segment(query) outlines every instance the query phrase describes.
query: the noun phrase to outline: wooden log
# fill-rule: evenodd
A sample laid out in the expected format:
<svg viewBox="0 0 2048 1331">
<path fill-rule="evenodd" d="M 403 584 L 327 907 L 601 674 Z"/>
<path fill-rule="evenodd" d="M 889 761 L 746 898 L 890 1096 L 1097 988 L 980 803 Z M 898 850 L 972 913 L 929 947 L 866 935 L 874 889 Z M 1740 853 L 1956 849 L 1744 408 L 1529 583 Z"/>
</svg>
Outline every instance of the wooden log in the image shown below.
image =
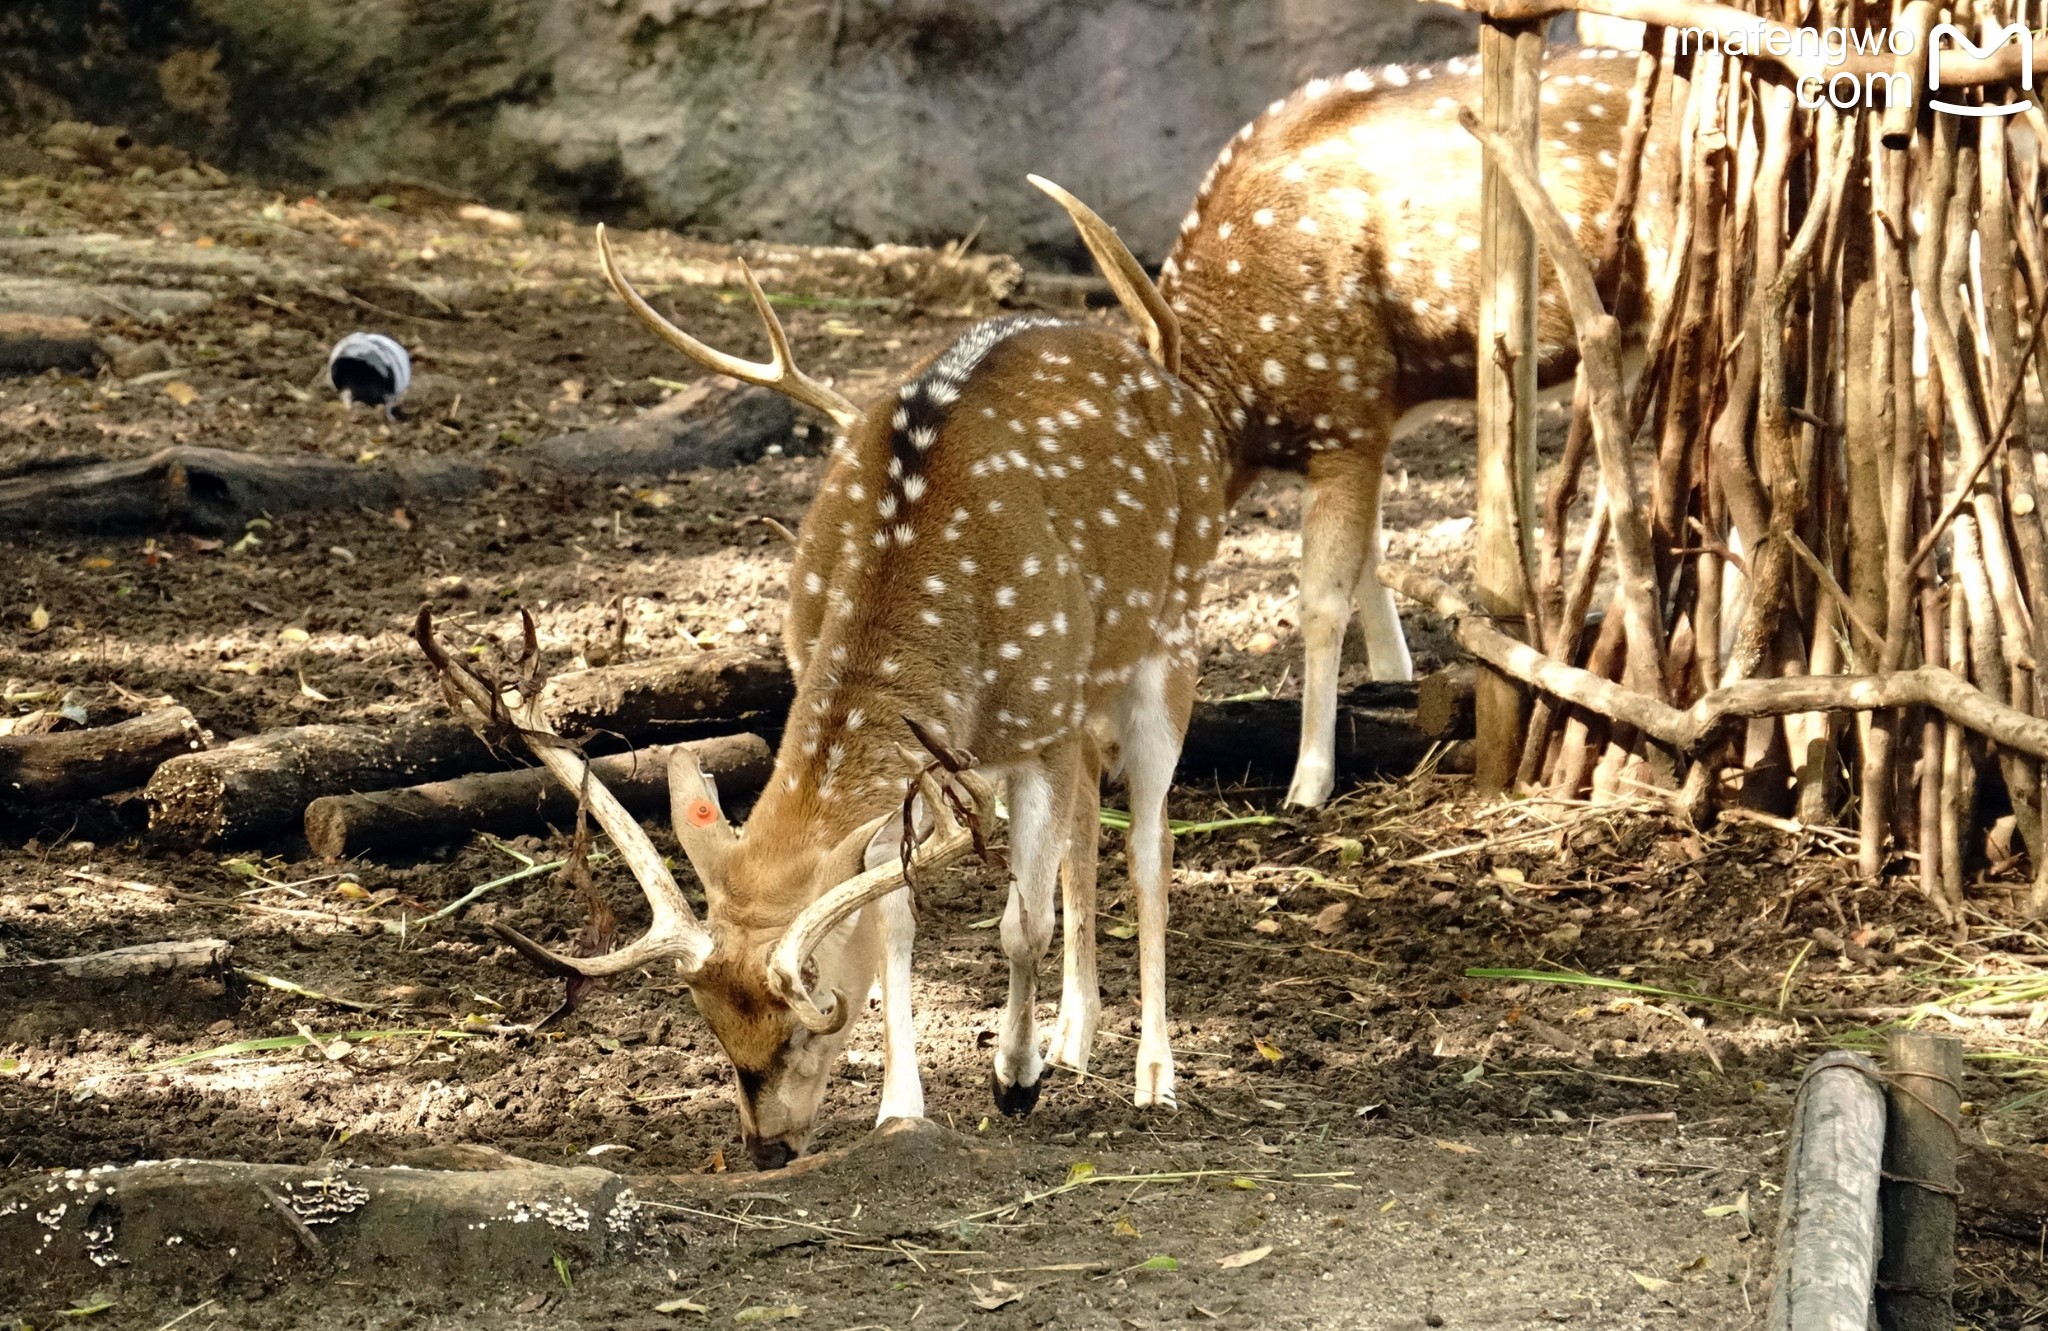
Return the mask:
<svg viewBox="0 0 2048 1331">
<path fill-rule="evenodd" d="M 504 1169 L 448 1170 L 174 1160 L 28 1177 L 0 1191 L 0 1246 L 24 1256 L 0 1269 L 0 1302 L 12 1307 L 63 1300 L 101 1286 L 109 1267 L 146 1284 L 194 1289 L 263 1288 L 304 1276 L 329 1261 L 353 1283 L 398 1290 L 473 1288 L 502 1301 L 507 1290 L 561 1291 L 563 1269 L 581 1273 L 633 1253 L 648 1237 L 641 1210 L 619 1175 L 593 1166 L 561 1167 L 519 1161 Z"/>
<path fill-rule="evenodd" d="M 372 466 L 309 455 L 258 455 L 211 447 L 177 446 L 141 458 L 38 471 L 0 480 L 0 530 L 91 530 L 144 527 L 222 534 L 240 533 L 253 517 L 358 505 L 381 509 L 425 501 L 450 501 L 474 495 L 492 483 L 491 471 L 476 462 L 429 457 L 401 458 Z"/>
<path fill-rule="evenodd" d="M 458 841 L 478 832 L 510 836 L 550 826 L 569 827 L 576 816 L 577 798 L 538 767 L 513 771 L 486 773 L 398 789 L 315 798 L 305 809 L 305 833 L 313 852 L 331 859 Z M 590 764 L 593 776 L 613 792 L 631 813 L 642 818 L 664 814 L 668 804 L 668 763 L 676 746 L 662 745 L 597 759 Z M 769 746 L 756 734 L 739 734 L 689 743 L 705 772 L 716 778 L 727 808 L 758 793 L 772 768 Z"/>
<path fill-rule="evenodd" d="M 1421 679 L 1416 685 L 1415 728 L 1430 739 L 1466 739 L 1475 733 L 1475 697 L 1477 670 L 1471 663 L 1462 662 L 1448 666 Z"/>
<path fill-rule="evenodd" d="M 233 1012 L 237 996 L 230 980 L 231 945 L 220 938 L 160 942 L 71 957 L 0 964 L 0 1044 L 33 1042 L 78 1031 L 82 1026 L 103 1030 L 205 1025 Z"/>
<path fill-rule="evenodd" d="M 656 475 L 702 468 L 729 468 L 757 461 L 770 445 L 788 443 L 797 418 L 795 405 L 779 393 L 717 377 L 696 384 L 660 405 L 630 419 L 548 439 L 538 445 L 539 453 L 558 469 L 577 474 L 614 476 Z"/>
<path fill-rule="evenodd" d="M 1542 640 L 1524 627 L 1533 582 L 1536 368 L 1537 247 L 1533 227 L 1506 182 L 1497 153 L 1488 153 L 1482 168 L 1479 245 L 1477 515 L 1475 574 L 1482 609 L 1520 637 Z M 1483 123 L 1492 134 L 1515 137 L 1514 146 L 1534 158 L 1539 130 L 1539 92 L 1543 53 L 1543 23 L 1483 18 L 1479 35 Z M 1475 776 L 1481 793 L 1495 793 L 1510 787 L 1518 765 L 1529 708 L 1529 694 L 1521 682 L 1502 672 L 1487 669 L 1477 686 L 1478 735 Z"/>
<path fill-rule="evenodd" d="M 1878 1193 L 1885 1135 L 1885 1102 L 1878 1068 L 1862 1055 L 1838 1051 L 1824 1055 L 1809 1067 L 1797 1099 L 1789 1141 L 1767 1325 L 1770 1331 L 1868 1331 L 1878 1251 Z"/>
<path fill-rule="evenodd" d="M 506 762 L 461 724 L 441 722 L 394 725 L 314 725 L 268 732 L 206 751 L 172 758 L 158 767 L 145 788 L 151 834 L 168 845 L 254 844 L 299 827 L 306 804 L 319 796 L 352 790 L 375 790 L 502 767 Z"/>
<path fill-rule="evenodd" d="M 18 313 L 0 313 L 0 378 L 39 374 L 51 368 L 76 374 L 88 373 L 96 366 L 101 354 L 88 324 L 82 319 Z"/>
<path fill-rule="evenodd" d="M 1260 783 L 1289 780 L 1294 756 L 1286 738 L 1299 723 L 1299 702 L 1269 699 L 1196 704 L 1193 710 L 1176 777 L 1184 782 Z M 1350 779 L 1408 774 L 1440 738 L 1427 735 L 1417 726 L 1417 684 L 1378 681 L 1339 695 L 1336 731 L 1336 770 Z M 1471 710 L 1468 692 L 1463 735 L 1454 728 L 1441 738 L 1469 739 Z"/>
<path fill-rule="evenodd" d="M 571 737 L 607 731 L 637 743 L 686 738 L 710 721 L 740 721 L 759 713 L 769 716 L 777 730 L 795 692 L 787 667 L 780 658 L 742 650 L 721 650 L 565 673 L 549 681 L 544 696 L 545 715 L 559 733 Z"/>
<path fill-rule="evenodd" d="M 1878 1274 L 1877 1326 L 1883 1331 L 1949 1331 L 1955 1324 L 1951 1300 L 1955 1276 L 1962 1061 L 1962 1044 L 1959 1038 L 1902 1032 L 1890 1038 L 1887 1092 L 1888 1110 L 1882 1196 L 1883 1245 Z"/>
<path fill-rule="evenodd" d="M 0 736 L 0 791 L 9 802 L 36 803 L 90 798 L 142 785 L 159 764 L 173 757 L 205 748 L 206 735 L 192 714 L 183 707 L 167 707 L 112 725 L 72 731 L 20 736 Z"/>
</svg>

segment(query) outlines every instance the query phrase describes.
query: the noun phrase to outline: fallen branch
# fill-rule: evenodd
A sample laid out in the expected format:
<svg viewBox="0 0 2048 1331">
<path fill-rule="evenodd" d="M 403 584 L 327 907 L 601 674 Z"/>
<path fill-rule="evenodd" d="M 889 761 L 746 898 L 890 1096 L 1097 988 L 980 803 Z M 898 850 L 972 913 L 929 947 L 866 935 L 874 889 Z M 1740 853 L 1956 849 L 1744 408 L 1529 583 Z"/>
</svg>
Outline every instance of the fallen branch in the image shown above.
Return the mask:
<svg viewBox="0 0 2048 1331">
<path fill-rule="evenodd" d="M 0 481 L 0 530 L 88 530 L 145 527 L 223 534 L 241 533 L 251 519 L 283 513 L 362 505 L 381 510 L 419 501 L 451 501 L 472 496 L 493 483 L 491 473 L 479 463 L 424 457 L 371 466 L 300 454 L 260 455 L 217 448 L 178 446 L 136 459 L 44 470 Z"/>
<path fill-rule="evenodd" d="M 90 798 L 142 785 L 162 762 L 205 747 L 205 733 L 186 707 L 168 707 L 108 726 L 36 735 L 0 736 L 0 791 L 16 802 L 35 803 Z"/>
<path fill-rule="evenodd" d="M 707 468 L 730 468 L 757 461 L 769 446 L 790 439 L 797 415 L 794 403 L 776 392 L 714 377 L 694 385 L 665 402 L 628 419 L 545 440 L 538 445 L 538 454 L 558 469 L 570 473 L 607 476 L 648 475 Z"/>
<path fill-rule="evenodd" d="M 26 1043 L 74 1033 L 82 1027 L 111 1030 L 139 1027 L 151 1029 L 185 1024 L 199 1027 L 233 1012 L 237 997 L 228 982 L 233 947 L 221 939 L 194 939 L 145 944 L 72 957 L 0 964 L 0 1043 Z"/>
<path fill-rule="evenodd" d="M 457 841 L 476 833 L 514 835 L 547 826 L 568 827 L 575 821 L 577 797 L 537 767 L 512 771 L 473 774 L 441 782 L 367 793 L 326 796 L 310 801 L 305 810 L 305 834 L 313 852 L 330 859 Z M 654 746 L 595 760 L 590 764 L 593 778 L 605 784 L 636 817 L 647 817 L 667 809 L 669 760 L 674 746 Z M 748 798 L 765 782 L 772 763 L 768 745 L 757 735 L 741 734 L 690 743 L 705 773 L 718 779 L 722 796 Z"/>
<path fill-rule="evenodd" d="M 1454 638 L 1477 658 L 1569 704 L 1634 727 L 1681 754 L 1693 755 L 1711 743 L 1732 720 L 1815 712 L 1860 712 L 1911 706 L 1931 706 L 1955 722 L 2011 750 L 2048 760 L 2048 722 L 1997 702 L 1947 670 L 1932 665 L 1881 675 L 1836 675 L 1751 679 L 1707 693 L 1689 708 L 1679 709 L 1552 658 L 1494 629 L 1448 586 L 1416 569 L 1382 563 L 1378 574 L 1383 584 L 1433 609 L 1451 623 Z"/>
</svg>

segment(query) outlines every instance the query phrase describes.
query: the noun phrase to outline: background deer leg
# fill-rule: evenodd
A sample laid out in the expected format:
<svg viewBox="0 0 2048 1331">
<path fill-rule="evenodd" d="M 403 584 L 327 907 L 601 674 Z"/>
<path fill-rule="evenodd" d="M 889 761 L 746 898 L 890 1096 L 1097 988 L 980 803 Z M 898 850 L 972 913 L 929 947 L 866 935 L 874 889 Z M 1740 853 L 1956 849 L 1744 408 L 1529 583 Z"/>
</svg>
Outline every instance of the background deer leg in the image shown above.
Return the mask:
<svg viewBox="0 0 2048 1331">
<path fill-rule="evenodd" d="M 1035 1015 L 1039 966 L 1049 945 L 1053 928 L 1053 890 L 1068 836 L 1074 790 L 1075 745 L 1069 743 L 1047 753 L 1040 761 L 1012 768 L 1007 784 L 1011 837 L 1012 884 L 1000 927 L 1002 946 L 1010 967 L 1009 995 L 998 1038 L 992 1088 L 998 1108 L 1007 1115 L 1027 1115 L 1038 1101 L 1044 1062 L 1038 1044 Z"/>
<path fill-rule="evenodd" d="M 1141 1025 L 1134 1100 L 1137 1106 L 1177 1107 L 1174 1085 L 1174 1063 L 1167 1023 L 1165 954 L 1172 844 L 1166 821 L 1167 799 L 1193 699 L 1196 673 L 1192 661 L 1181 664 L 1163 653 L 1141 661 L 1122 701 L 1120 742 L 1130 802 L 1129 865 L 1138 904 Z"/>
<path fill-rule="evenodd" d="M 915 919 L 908 891 L 896 891 L 875 903 L 884 949 L 884 962 L 881 978 L 884 1025 L 884 1086 L 877 1124 L 896 1118 L 921 1118 L 925 1114 L 911 996 L 911 969 Z"/>
<path fill-rule="evenodd" d="M 1096 961 L 1097 858 L 1100 833 L 1100 759 L 1093 742 L 1084 737 L 1076 774 L 1070 833 L 1062 866 L 1063 990 L 1048 1062 L 1085 1074 L 1100 1018 L 1100 995 Z"/>
<path fill-rule="evenodd" d="M 1310 460 L 1303 522 L 1300 615 L 1305 651 L 1302 723 L 1296 769 L 1286 802 L 1303 807 L 1317 807 L 1329 797 L 1334 783 L 1334 738 L 1339 668 L 1344 631 L 1362 577 L 1370 577 L 1377 558 L 1379 455 L 1368 460 L 1351 450 L 1315 453 Z M 1388 619 L 1397 642 L 1401 633 L 1389 594 L 1374 583 L 1377 622 L 1369 620 L 1367 631 L 1385 634 Z M 1398 653 L 1403 670 L 1408 668 L 1404 641 Z"/>
</svg>

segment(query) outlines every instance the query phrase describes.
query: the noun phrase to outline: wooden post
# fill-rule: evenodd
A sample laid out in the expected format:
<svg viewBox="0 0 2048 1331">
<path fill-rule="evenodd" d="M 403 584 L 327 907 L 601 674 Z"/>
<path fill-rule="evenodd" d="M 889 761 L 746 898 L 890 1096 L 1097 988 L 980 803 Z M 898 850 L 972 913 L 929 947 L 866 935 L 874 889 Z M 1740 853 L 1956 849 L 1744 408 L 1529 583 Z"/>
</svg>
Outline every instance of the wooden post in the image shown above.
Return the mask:
<svg viewBox="0 0 2048 1331">
<path fill-rule="evenodd" d="M 1867 1331 L 1877 1257 L 1878 1194 L 1885 1133 L 1886 1106 L 1878 1069 L 1864 1056 L 1836 1050 L 1811 1064 L 1798 1093 L 1788 1146 L 1767 1331 Z"/>
<path fill-rule="evenodd" d="M 1533 230 L 1489 153 L 1482 180 L 1477 368 L 1478 405 L 1476 578 L 1480 607 L 1504 630 L 1525 641 L 1533 560 L 1537 254 Z M 1538 144 L 1540 79 L 1545 21 L 1487 21 L 1481 24 L 1482 122 L 1486 128 L 1526 147 L 1533 161 Z M 1476 776 L 1481 791 L 1494 794 L 1511 786 L 1518 763 L 1527 716 L 1527 693 L 1506 675 L 1483 669 L 1476 688 Z"/>
<path fill-rule="evenodd" d="M 1954 1283 L 1962 1044 L 1954 1037 L 1904 1033 L 1892 1036 L 1889 1051 L 1888 1117 L 1884 1159 L 1886 1180 L 1882 1188 L 1883 1250 L 1878 1273 L 1878 1327 L 1883 1331 L 1947 1331 L 1955 1325 L 1951 1293 Z"/>
</svg>

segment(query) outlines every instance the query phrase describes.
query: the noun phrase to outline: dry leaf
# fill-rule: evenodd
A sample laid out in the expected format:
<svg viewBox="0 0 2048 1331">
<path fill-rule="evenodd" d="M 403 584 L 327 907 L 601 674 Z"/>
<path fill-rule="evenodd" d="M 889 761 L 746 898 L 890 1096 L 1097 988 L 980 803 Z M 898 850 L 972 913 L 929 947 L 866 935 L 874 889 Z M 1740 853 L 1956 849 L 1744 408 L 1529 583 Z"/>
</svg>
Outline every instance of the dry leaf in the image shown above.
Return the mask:
<svg viewBox="0 0 2048 1331">
<path fill-rule="evenodd" d="M 1245 645 L 1245 650 L 1250 653 L 1263 655 L 1272 652 L 1278 645 L 1278 638 L 1269 631 L 1262 630 L 1253 634 Z"/>
<path fill-rule="evenodd" d="M 516 1314 L 528 1314 L 541 1310 L 548 1302 L 551 1295 L 545 1292 L 538 1292 L 528 1296 L 513 1307 L 512 1312 Z"/>
<path fill-rule="evenodd" d="M 1464 1143 L 1441 1139 L 1435 1139 L 1434 1143 L 1438 1148 L 1452 1153 L 1474 1155 L 1481 1153 L 1478 1148 Z"/>
<path fill-rule="evenodd" d="M 755 1306 L 742 1309 L 734 1315 L 734 1322 L 744 1324 L 775 1320 L 789 1320 L 801 1317 L 807 1309 L 802 1305 L 780 1305 Z"/>
<path fill-rule="evenodd" d="M 1265 1259 L 1274 1250 L 1270 1244 L 1256 1248 L 1235 1253 L 1219 1259 L 1216 1264 L 1222 1269 L 1229 1270 L 1238 1269 L 1252 1265 Z"/>
<path fill-rule="evenodd" d="M 289 626 L 280 630 L 278 636 L 281 641 L 293 643 L 304 643 L 310 641 L 310 635 L 304 628 Z"/>
<path fill-rule="evenodd" d="M 1251 926 L 1253 931 L 1265 934 L 1273 934 L 1278 932 L 1280 927 L 1277 921 L 1269 918 L 1262 918 Z"/>
<path fill-rule="evenodd" d="M 336 895 L 348 900 L 367 900 L 371 894 L 359 884 L 351 881 L 338 884 L 334 891 Z"/>
<path fill-rule="evenodd" d="M 1339 901 L 1325 906 L 1312 920 L 1311 927 L 1315 932 L 1325 935 L 1331 935 L 1340 931 L 1349 909 L 1349 903 Z"/>
<path fill-rule="evenodd" d="M 675 1298 L 655 1305 L 655 1312 L 667 1314 L 688 1312 L 707 1316 L 710 1311 L 708 1307 L 686 1298 Z"/>
<path fill-rule="evenodd" d="M 1497 880 L 1514 884 L 1526 884 L 1526 876 L 1521 869 L 1510 867 L 1496 867 L 1491 872 L 1491 876 Z"/>
<path fill-rule="evenodd" d="M 1279 1062 L 1286 1056 L 1281 1049 L 1261 1038 L 1254 1038 L 1255 1049 L 1262 1057 L 1271 1062 Z"/>
<path fill-rule="evenodd" d="M 308 684 L 301 670 L 298 677 L 300 695 L 314 701 L 323 702 L 330 702 L 334 700 Z"/>
<path fill-rule="evenodd" d="M 1631 1270 L 1628 1274 L 1646 1291 L 1654 1293 L 1670 1287 L 1672 1282 L 1657 1278 L 1644 1275 Z"/>
<path fill-rule="evenodd" d="M 82 566 L 88 569 L 97 570 L 111 569 L 115 565 L 113 560 L 104 556 L 93 556 L 82 561 Z"/>
<path fill-rule="evenodd" d="M 1018 1287 L 998 1279 L 992 1279 L 990 1285 L 985 1288 L 969 1283 L 973 1291 L 975 1307 L 985 1311 L 993 1311 L 1021 1300 L 1021 1292 Z"/>
<path fill-rule="evenodd" d="M 37 634 L 44 632 L 48 627 L 51 621 L 50 615 L 45 607 L 37 605 L 29 615 L 27 621 L 28 633 Z"/>
<path fill-rule="evenodd" d="M 186 381 L 173 379 L 162 385 L 162 393 L 181 406 L 189 406 L 198 400 L 200 393 Z"/>
</svg>

